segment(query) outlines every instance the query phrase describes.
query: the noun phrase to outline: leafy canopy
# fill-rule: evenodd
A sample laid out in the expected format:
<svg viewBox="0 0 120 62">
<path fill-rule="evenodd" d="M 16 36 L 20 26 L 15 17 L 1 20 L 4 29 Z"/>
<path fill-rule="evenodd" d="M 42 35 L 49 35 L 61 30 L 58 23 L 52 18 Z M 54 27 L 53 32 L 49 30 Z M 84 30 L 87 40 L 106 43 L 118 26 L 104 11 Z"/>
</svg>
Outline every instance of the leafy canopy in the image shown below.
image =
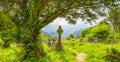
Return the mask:
<svg viewBox="0 0 120 62">
<path fill-rule="evenodd" d="M 107 18 L 109 22 L 110 21 L 111 21 L 113 25 L 115 31 L 119 33 L 120 31 L 120 8 L 116 8 L 118 9 L 114 9 L 109 12 L 109 17 Z"/>
<path fill-rule="evenodd" d="M 33 28 L 36 23 L 39 28 L 38 24 L 39 25 L 41 26 L 39 27 L 44 27 L 46 25 L 51 22 L 53 22 L 53 20 L 59 17 L 63 17 L 64 18 L 70 23 L 75 24 L 77 19 L 81 18 L 82 20 L 90 22 L 91 20 L 95 20 L 96 19 L 100 16 L 101 16 L 105 15 L 105 11 L 104 10 L 112 9 L 118 7 L 119 3 L 116 3 L 120 1 L 116 0 L 86 0 L 88 1 L 84 0 L 1 0 L 0 2 L 0 4 L 1 2 L 0 7 L 2 7 L 5 12 L 9 12 L 12 14 L 10 14 L 13 19 L 14 17 L 14 20 L 11 20 L 15 22 L 18 26 L 18 24 L 22 25 L 23 23 L 29 25 L 30 21 L 33 25 L 34 23 Z M 32 26 L 31 24 L 30 26 Z"/>
</svg>

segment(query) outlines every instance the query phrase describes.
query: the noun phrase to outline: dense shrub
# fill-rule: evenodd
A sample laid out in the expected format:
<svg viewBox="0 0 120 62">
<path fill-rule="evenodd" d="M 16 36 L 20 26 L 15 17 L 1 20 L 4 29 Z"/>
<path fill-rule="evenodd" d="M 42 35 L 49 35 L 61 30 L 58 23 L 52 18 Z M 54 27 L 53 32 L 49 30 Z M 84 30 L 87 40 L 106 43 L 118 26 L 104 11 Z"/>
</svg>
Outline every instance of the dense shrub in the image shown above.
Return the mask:
<svg viewBox="0 0 120 62">
<path fill-rule="evenodd" d="M 4 42 L 4 46 L 3 44 L 4 47 L 9 47 L 11 42 L 12 41 L 16 41 L 15 38 L 19 36 L 17 34 L 17 30 L 15 25 L 16 24 L 12 22 L 10 16 L 7 14 L 3 12 L 0 12 L 0 36 Z"/>
<path fill-rule="evenodd" d="M 93 42 L 94 40 L 98 38 L 100 42 L 101 40 L 102 42 L 106 40 L 106 39 L 108 40 L 106 41 L 111 41 L 109 40 L 111 39 L 107 39 L 108 38 L 111 33 L 111 29 L 110 28 L 107 24 L 103 23 L 101 23 L 97 25 L 82 31 L 81 30 L 80 36 L 83 37 L 84 37 L 84 41 L 89 41 L 89 40 Z"/>
<path fill-rule="evenodd" d="M 74 34 L 70 34 L 69 37 L 70 39 L 74 39 L 75 38 Z"/>
<path fill-rule="evenodd" d="M 0 46 L 1 48 L 4 44 L 3 40 L 1 38 L 0 40 Z"/>
<path fill-rule="evenodd" d="M 104 24 L 100 24 L 102 25 L 98 25 L 93 28 L 92 29 L 90 33 L 91 35 L 92 33 L 93 37 L 98 37 L 100 39 L 105 39 L 109 36 L 111 29 L 110 31 L 110 27 Z"/>
<path fill-rule="evenodd" d="M 120 42 L 119 39 L 120 41 L 120 35 L 117 33 L 116 32 L 112 32 L 105 40 L 104 42 L 107 43 L 111 43 L 111 44 Z"/>
<path fill-rule="evenodd" d="M 80 36 L 83 37 L 85 37 L 86 33 L 87 35 L 88 29 L 84 29 L 86 30 L 82 30 L 80 33 Z"/>
</svg>

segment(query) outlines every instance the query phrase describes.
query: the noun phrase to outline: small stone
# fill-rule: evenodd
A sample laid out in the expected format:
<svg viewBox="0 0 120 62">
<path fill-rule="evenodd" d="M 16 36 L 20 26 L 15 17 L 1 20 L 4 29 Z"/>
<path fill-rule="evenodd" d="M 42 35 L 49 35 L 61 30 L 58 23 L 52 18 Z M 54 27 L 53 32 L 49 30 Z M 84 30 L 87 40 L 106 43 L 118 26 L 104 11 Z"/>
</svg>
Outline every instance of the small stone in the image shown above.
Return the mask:
<svg viewBox="0 0 120 62">
<path fill-rule="evenodd" d="M 78 61 L 76 62 L 87 62 L 85 61 L 86 59 L 87 54 L 85 53 L 79 53 L 81 54 L 77 54 L 76 60 Z"/>
</svg>

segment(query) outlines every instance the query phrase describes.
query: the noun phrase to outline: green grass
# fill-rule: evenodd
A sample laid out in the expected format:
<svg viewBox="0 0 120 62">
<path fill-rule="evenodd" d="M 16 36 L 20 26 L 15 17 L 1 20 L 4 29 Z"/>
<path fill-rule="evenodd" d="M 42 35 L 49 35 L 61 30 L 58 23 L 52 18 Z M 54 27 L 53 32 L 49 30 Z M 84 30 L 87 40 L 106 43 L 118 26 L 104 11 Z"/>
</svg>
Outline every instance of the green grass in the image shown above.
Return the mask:
<svg viewBox="0 0 120 62">
<path fill-rule="evenodd" d="M 23 48 L 18 47 L 20 48 L 18 48 L 14 46 L 16 45 L 12 44 L 10 48 L 0 48 L 0 62 L 20 62 L 20 61 L 23 56 L 22 52 L 23 50 Z"/>
<path fill-rule="evenodd" d="M 109 61 L 105 60 L 106 59 L 102 57 L 106 54 L 107 54 L 107 49 L 114 48 L 120 51 L 119 47 L 120 47 L 119 43 L 111 45 L 110 44 L 96 43 L 83 43 L 78 40 L 74 41 L 65 40 L 64 43 L 66 47 L 65 49 L 70 48 L 74 49 L 75 50 L 79 52 L 77 53 L 86 53 L 87 55 L 87 60 L 86 58 L 87 62 L 107 62 Z"/>
<path fill-rule="evenodd" d="M 114 48 L 115 48 L 115 49 L 120 51 L 119 47 L 120 47 L 120 45 L 119 45 L 120 43 L 113 44 L 114 45 L 99 43 L 87 43 L 81 42 L 78 40 L 73 41 L 71 40 L 65 40 L 63 41 L 64 51 L 57 51 L 53 49 L 46 44 L 43 44 L 44 48 L 45 53 L 46 51 L 46 56 L 41 59 L 38 61 L 37 62 L 76 62 L 76 56 L 74 52 L 69 49 L 71 49 L 77 51 L 78 55 L 80 53 L 86 53 L 87 55 L 86 62 L 111 62 L 109 61 L 102 57 L 107 54 L 109 49 Z M 21 58 L 23 57 L 23 53 L 24 51 L 22 47 L 15 47 L 14 44 L 9 48 L 4 49 L 6 48 L 0 48 L 0 62 L 20 62 Z M 37 61 L 28 61 L 31 62 L 35 62 Z"/>
<path fill-rule="evenodd" d="M 78 40 L 72 41 L 66 40 L 64 41 L 65 49 L 71 48 L 77 51 L 79 52 L 77 53 L 86 53 L 87 55 L 87 60 L 86 58 L 87 62 L 106 62 L 108 61 L 104 59 L 106 58 L 102 58 L 106 53 L 107 55 L 107 51 L 105 50 L 112 48 L 116 48 L 117 50 L 120 46 L 119 47 L 119 43 L 111 45 L 110 44 L 96 43 L 83 43 Z M 119 48 L 119 50 L 120 50 L 120 49 Z"/>
<path fill-rule="evenodd" d="M 73 51 L 69 50 L 71 49 L 77 51 L 78 55 L 80 53 L 86 53 L 87 54 L 87 58 L 86 61 L 89 62 L 107 62 L 109 61 L 102 57 L 107 54 L 107 50 L 112 49 L 110 48 L 114 48 L 120 50 L 119 48 L 120 46 L 119 45 L 120 43 L 114 44 L 113 45 L 100 43 L 85 43 L 81 42 L 78 40 L 73 41 L 71 40 L 64 40 L 63 43 L 64 47 L 64 51 L 56 51 L 48 47 L 46 46 L 48 45 L 44 46 L 46 48 L 43 48 L 47 50 L 45 50 L 46 52 L 46 60 L 49 60 L 45 62 L 76 62 L 76 56 Z"/>
</svg>

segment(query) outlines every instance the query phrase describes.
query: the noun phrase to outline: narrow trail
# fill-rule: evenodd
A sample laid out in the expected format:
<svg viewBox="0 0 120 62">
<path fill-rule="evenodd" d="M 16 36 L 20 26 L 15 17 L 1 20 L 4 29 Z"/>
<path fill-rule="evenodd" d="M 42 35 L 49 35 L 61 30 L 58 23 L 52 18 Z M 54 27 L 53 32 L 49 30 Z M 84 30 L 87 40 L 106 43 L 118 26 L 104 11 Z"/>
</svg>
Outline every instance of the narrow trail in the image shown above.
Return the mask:
<svg viewBox="0 0 120 62">
<path fill-rule="evenodd" d="M 87 54 L 85 53 L 79 53 L 75 50 L 71 48 L 68 49 L 71 50 L 76 56 L 76 62 L 86 62 L 86 60 Z"/>
</svg>

